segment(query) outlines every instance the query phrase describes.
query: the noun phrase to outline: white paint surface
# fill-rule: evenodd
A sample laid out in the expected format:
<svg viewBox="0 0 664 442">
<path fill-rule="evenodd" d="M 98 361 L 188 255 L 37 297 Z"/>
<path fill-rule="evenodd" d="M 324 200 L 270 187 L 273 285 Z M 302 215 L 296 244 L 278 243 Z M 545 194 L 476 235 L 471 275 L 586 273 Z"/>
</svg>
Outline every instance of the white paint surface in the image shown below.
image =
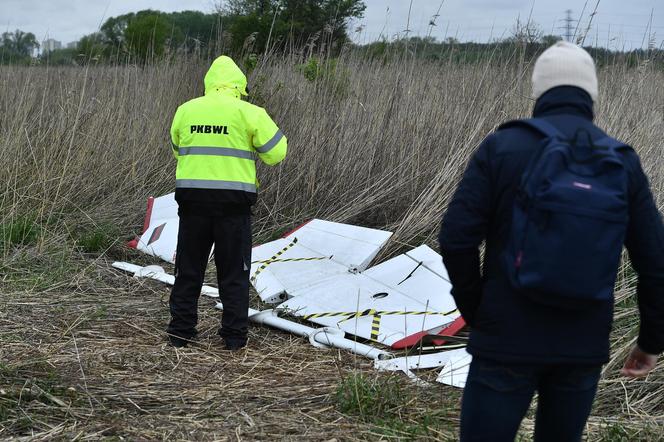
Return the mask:
<svg viewBox="0 0 664 442">
<path fill-rule="evenodd" d="M 252 252 L 252 265 L 251 270 L 252 282 L 262 300 L 269 303 L 278 303 L 320 282 L 335 276 L 344 275 L 352 271 L 360 271 L 365 269 L 392 235 L 390 232 L 314 219 L 286 237 L 254 248 Z"/>
<path fill-rule="evenodd" d="M 137 246 L 138 250 L 152 256 L 156 256 L 167 262 L 174 263 L 177 244 L 178 228 L 179 228 L 178 207 L 177 203 L 174 198 L 174 192 L 154 199 L 151 215 L 148 228 L 140 237 Z M 157 239 L 152 242 L 151 241 L 156 229 L 162 229 Z"/>
<path fill-rule="evenodd" d="M 381 371 L 400 371 L 437 368 L 448 364 L 451 360 L 467 354 L 465 348 L 460 349 L 449 350 L 426 354 L 418 355 L 414 355 L 383 360 L 376 360 L 373 367 Z"/>
<path fill-rule="evenodd" d="M 380 371 L 401 371 L 418 383 L 422 382 L 412 370 L 429 369 L 440 367 L 444 367 L 437 378 L 437 382 L 459 388 L 464 388 L 465 386 L 472 357 L 463 347 L 459 349 L 451 350 L 434 353 L 381 360 L 374 360 L 374 368 Z"/>
<path fill-rule="evenodd" d="M 461 388 L 465 387 L 467 377 L 469 372 L 470 364 L 472 361 L 472 357 L 464 348 L 463 351 L 453 356 L 445 366 L 437 378 L 437 382 L 456 387 Z"/>
</svg>

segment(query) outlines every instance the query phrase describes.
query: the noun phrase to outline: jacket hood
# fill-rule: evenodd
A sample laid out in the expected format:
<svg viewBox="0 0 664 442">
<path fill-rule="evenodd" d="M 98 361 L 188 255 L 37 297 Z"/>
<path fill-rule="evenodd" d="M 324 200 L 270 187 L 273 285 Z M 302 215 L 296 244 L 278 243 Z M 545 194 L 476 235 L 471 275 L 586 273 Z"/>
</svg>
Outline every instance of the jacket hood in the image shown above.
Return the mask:
<svg viewBox="0 0 664 442">
<path fill-rule="evenodd" d="M 580 88 L 572 86 L 561 86 L 551 89 L 546 92 L 536 101 L 533 113 L 533 117 L 539 117 L 565 114 L 579 116 L 592 121 L 594 117 L 594 102 L 590 95 L 584 90 Z"/>
<path fill-rule="evenodd" d="M 247 79 L 245 75 L 231 58 L 227 56 L 219 56 L 212 64 L 204 78 L 205 90 L 206 95 L 212 92 L 225 90 L 234 92 L 238 98 L 242 95 L 248 95 L 246 90 L 247 84 Z"/>
</svg>

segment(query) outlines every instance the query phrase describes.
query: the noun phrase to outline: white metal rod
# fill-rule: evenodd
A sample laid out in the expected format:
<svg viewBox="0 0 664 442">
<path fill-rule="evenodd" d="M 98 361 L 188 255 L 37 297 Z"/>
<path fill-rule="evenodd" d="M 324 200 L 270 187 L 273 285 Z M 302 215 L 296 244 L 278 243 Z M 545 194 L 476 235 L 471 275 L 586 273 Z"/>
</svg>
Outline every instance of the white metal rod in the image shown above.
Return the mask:
<svg viewBox="0 0 664 442">
<path fill-rule="evenodd" d="M 343 349 L 371 359 L 383 359 L 391 357 L 389 353 L 368 345 L 345 338 L 345 334 L 342 330 L 329 327 L 315 329 L 306 325 L 290 321 L 277 316 L 277 312 L 273 310 L 269 310 L 258 312 L 252 315 L 250 309 L 250 315 L 249 319 L 257 323 L 271 326 L 309 339 L 312 344 L 320 344 L 317 346 L 332 347 Z"/>
</svg>

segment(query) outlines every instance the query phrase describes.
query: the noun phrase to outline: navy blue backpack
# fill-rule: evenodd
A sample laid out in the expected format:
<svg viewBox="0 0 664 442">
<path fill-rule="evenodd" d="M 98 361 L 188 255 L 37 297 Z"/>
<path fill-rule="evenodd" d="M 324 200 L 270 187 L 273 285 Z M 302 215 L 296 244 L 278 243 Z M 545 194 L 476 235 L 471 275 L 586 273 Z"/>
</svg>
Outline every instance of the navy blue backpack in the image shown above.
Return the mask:
<svg viewBox="0 0 664 442">
<path fill-rule="evenodd" d="M 624 166 L 620 151 L 632 148 L 610 137 L 593 142 L 589 134 L 583 130 L 577 133 L 574 140 L 569 140 L 556 128 L 545 120 L 534 118 L 507 123 L 500 127 L 528 126 L 544 135 L 540 149 L 528 165 L 522 177 L 513 210 L 512 226 L 505 253 L 507 271 L 512 285 L 530 298 L 541 303 L 566 308 L 583 308 L 594 305 L 596 301 L 613 301 L 613 292 L 629 218 L 628 195 L 628 174 Z"/>
</svg>

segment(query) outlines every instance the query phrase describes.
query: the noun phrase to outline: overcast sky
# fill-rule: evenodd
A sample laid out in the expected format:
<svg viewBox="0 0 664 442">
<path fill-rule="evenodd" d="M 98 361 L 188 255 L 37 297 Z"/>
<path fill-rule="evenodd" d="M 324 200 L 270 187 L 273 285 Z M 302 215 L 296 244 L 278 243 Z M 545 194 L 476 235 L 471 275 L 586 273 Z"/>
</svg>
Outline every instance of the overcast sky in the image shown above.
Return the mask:
<svg viewBox="0 0 664 442">
<path fill-rule="evenodd" d="M 441 4 L 441 0 L 413 0 L 409 26 L 408 19 L 410 0 L 365 0 L 367 8 L 364 18 L 353 23 L 351 33 L 355 41 L 365 43 L 383 37 L 391 39 L 410 28 L 410 35 L 426 36 L 430 34 L 440 39 L 449 36 L 465 41 L 486 41 L 507 36 L 517 19 L 527 20 L 532 7 L 532 19 L 547 33 L 562 35 L 566 9 L 572 9 L 574 18 L 579 18 L 586 0 L 486 0 L 445 0 L 433 28 L 429 24 Z M 2 31 L 19 29 L 35 33 L 39 41 L 51 37 L 65 44 L 97 30 L 104 20 L 113 16 L 148 8 L 166 11 L 176 11 L 190 9 L 211 12 L 218 0 L 0 0 L 0 27 Z M 616 49 L 641 47 L 652 15 L 652 32 L 659 47 L 664 40 L 664 0 L 601 0 L 592 30 L 586 42 Z M 596 0 L 588 0 L 581 27 L 585 29 L 589 12 L 596 5 Z"/>
</svg>

